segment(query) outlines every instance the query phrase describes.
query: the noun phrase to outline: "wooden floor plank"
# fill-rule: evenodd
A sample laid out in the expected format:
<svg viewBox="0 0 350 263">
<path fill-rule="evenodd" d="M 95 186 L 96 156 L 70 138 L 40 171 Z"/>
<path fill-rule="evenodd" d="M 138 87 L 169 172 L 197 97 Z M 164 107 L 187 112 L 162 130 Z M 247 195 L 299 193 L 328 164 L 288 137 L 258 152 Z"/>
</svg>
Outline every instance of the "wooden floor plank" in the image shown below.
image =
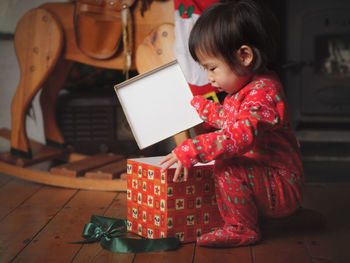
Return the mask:
<svg viewBox="0 0 350 263">
<path fill-rule="evenodd" d="M 263 240 L 255 246 L 227 249 L 212 249 L 196 247 L 194 243 L 184 245 L 178 250 L 133 255 L 114 253 L 102 249 L 98 243 L 81 246 L 67 243 L 71 241 L 81 240 L 81 233 L 85 224 L 89 221 L 92 214 L 104 215 L 109 217 L 126 218 L 126 193 L 87 191 L 80 191 L 69 189 L 50 187 L 44 186 L 28 197 L 0 222 L 0 262 L 8 262 L 12 260 L 18 262 L 116 262 L 124 263 L 167 262 L 195 262 L 195 263 L 221 261 L 227 262 L 282 263 L 294 262 L 331 263 L 343 263 L 350 262 L 350 257 L 348 252 L 350 232 L 350 185 L 307 184 L 303 206 L 322 213 L 327 221 L 326 227 L 316 229 L 309 227 L 301 230 L 289 228 L 282 231 L 280 227 L 269 231 L 263 230 L 264 236 Z M 9 181 L 0 188 L 0 202 L 8 197 L 13 207 L 20 199 L 15 201 L 22 188 L 26 192 L 26 185 L 14 187 L 15 182 Z M 1 193 L 6 189 L 7 194 Z"/>
<path fill-rule="evenodd" d="M 350 234 L 350 207 L 349 203 L 350 197 L 349 185 L 333 184 L 326 185 L 319 185 L 309 186 L 308 190 L 308 194 L 304 201 L 305 205 L 312 206 L 323 214 L 326 219 L 326 227 L 323 229 L 309 233 L 305 238 L 310 254 L 313 258 L 333 262 L 349 262 Z"/>
<path fill-rule="evenodd" d="M 290 220 L 281 219 L 271 223 L 266 223 L 262 225 L 262 232 L 263 234 L 262 239 L 259 243 L 252 247 L 254 262 L 257 263 L 265 263 L 268 257 L 270 263 L 282 263 L 295 262 L 296 257 L 298 263 L 308 263 L 313 261 L 309 253 L 304 237 L 314 230 L 313 226 L 319 225 L 320 220 L 316 217 L 319 215 L 316 210 L 310 210 L 315 208 L 311 205 L 303 204 L 305 213 L 302 212 Z M 305 190 L 308 194 L 308 189 Z M 268 255 L 274 255 L 272 257 Z"/>
<path fill-rule="evenodd" d="M 90 222 L 90 217 L 94 214 L 99 215 L 103 214 L 106 208 L 110 205 L 116 194 L 115 192 L 105 192 L 79 191 L 52 220 L 35 238 L 15 259 L 13 262 L 70 262 L 82 245 L 72 244 L 70 242 L 78 241 L 82 240 L 81 235 L 85 224 Z"/>
<path fill-rule="evenodd" d="M 192 262 L 192 261 L 195 245 L 194 243 L 187 243 L 189 244 L 184 244 L 180 246 L 181 247 L 174 251 L 166 251 L 137 254 L 136 255 L 133 263 L 165 263 L 163 262 L 170 263 L 188 263 Z"/>
<path fill-rule="evenodd" d="M 48 187 L 44 187 L 37 192 L 23 203 L 14 211 L 1 221 L 0 228 L 0 262 L 8 262 L 16 256 L 35 236 L 55 215 L 72 196 L 77 191 L 68 189 Z"/>
<path fill-rule="evenodd" d="M 110 262 L 117 263 L 121 262 L 126 263 L 132 262 L 133 258 L 134 258 L 134 254 L 115 253 L 102 249 L 99 243 L 95 243 L 91 244 L 85 244 L 77 254 L 72 263 L 112 263 Z M 119 193 L 113 201 L 112 205 L 106 210 L 104 216 L 108 217 L 117 218 L 122 218 L 122 219 L 126 218 L 127 210 L 126 193 Z"/>
<path fill-rule="evenodd" d="M 19 179 L 15 179 L 10 181 L 5 185 L 1 187 L 0 196 L 0 221 L 13 210 L 42 187 L 42 185 L 26 181 Z"/>
<path fill-rule="evenodd" d="M 1 187 L 6 184 L 10 181 L 14 179 L 14 177 L 3 173 L 0 173 L 0 187 Z"/>
<path fill-rule="evenodd" d="M 261 242 L 257 244 L 252 247 L 253 253 L 254 263 L 294 263 L 296 262 L 301 263 L 312 263 L 311 258 L 304 243 L 303 239 L 303 233 L 301 232 L 294 233 L 293 231 L 285 231 L 280 233 L 274 232 L 269 234 L 265 236 Z"/>
<path fill-rule="evenodd" d="M 249 246 L 236 248 L 225 248 L 221 249 L 213 248 L 206 248 L 198 246 L 197 245 L 195 252 L 194 263 L 200 263 L 204 262 L 209 263 L 228 262 L 232 261 L 233 262 L 241 262 L 248 263 L 252 262 L 251 252 L 251 248 Z"/>
<path fill-rule="evenodd" d="M 312 261 L 312 263 L 348 263 L 348 261 L 346 262 L 335 262 L 330 260 L 324 259 L 313 258 Z"/>
</svg>

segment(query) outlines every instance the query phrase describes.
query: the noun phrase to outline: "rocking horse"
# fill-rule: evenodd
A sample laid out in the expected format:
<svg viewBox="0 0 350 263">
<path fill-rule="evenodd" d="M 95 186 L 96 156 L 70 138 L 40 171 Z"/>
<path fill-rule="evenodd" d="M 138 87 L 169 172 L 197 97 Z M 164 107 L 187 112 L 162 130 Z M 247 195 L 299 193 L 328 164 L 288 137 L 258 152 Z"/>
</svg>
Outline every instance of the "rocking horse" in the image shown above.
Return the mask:
<svg viewBox="0 0 350 263">
<path fill-rule="evenodd" d="M 0 155 L 0 170 L 5 173 L 41 183 L 72 188 L 104 190 L 126 190 L 126 180 L 120 177 L 120 173 L 126 166 L 124 157 L 107 154 L 101 154 L 94 158 L 81 155 L 66 149 L 64 139 L 56 123 L 55 116 L 55 100 L 74 62 L 78 62 L 97 67 L 127 71 L 135 68 L 140 74 L 174 60 L 173 52 L 174 34 L 174 9 L 172 1 L 150 1 L 147 9 L 143 8 L 147 0 L 77 0 L 69 3 L 47 3 L 29 11 L 21 18 L 17 25 L 14 42 L 20 69 L 20 81 L 11 104 L 11 113 L 12 127 L 11 131 L 1 129 L 1 135 L 11 140 L 11 152 Z M 46 145 L 30 141 L 27 136 L 25 128 L 26 113 L 35 95 L 41 88 L 40 103 L 42 109 L 44 132 Z M 58 167 L 51 168 L 51 173 L 39 171 L 27 166 L 53 159 L 63 159 L 66 163 Z M 174 138 L 177 144 L 188 136 L 184 133 Z"/>
</svg>

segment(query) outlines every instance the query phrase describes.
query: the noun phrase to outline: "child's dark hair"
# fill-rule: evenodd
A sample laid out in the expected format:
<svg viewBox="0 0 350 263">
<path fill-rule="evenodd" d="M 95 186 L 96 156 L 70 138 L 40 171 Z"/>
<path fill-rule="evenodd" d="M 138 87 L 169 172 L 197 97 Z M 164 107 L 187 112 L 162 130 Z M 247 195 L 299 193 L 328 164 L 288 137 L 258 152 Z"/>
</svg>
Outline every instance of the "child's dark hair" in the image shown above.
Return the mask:
<svg viewBox="0 0 350 263">
<path fill-rule="evenodd" d="M 274 15 L 262 5 L 258 5 L 257 1 L 249 0 L 240 0 L 236 1 L 223 2 L 214 4 L 205 9 L 195 24 L 191 32 L 189 39 L 189 50 L 194 60 L 198 62 L 198 54 L 204 54 L 212 56 L 218 56 L 224 59 L 238 75 L 243 75 L 247 73 L 236 56 L 236 52 L 243 44 L 251 47 L 254 55 L 254 59 L 251 65 L 248 69 L 250 73 L 254 73 L 258 72 L 272 63 L 275 58 L 278 49 L 279 31 L 278 22 Z"/>
</svg>

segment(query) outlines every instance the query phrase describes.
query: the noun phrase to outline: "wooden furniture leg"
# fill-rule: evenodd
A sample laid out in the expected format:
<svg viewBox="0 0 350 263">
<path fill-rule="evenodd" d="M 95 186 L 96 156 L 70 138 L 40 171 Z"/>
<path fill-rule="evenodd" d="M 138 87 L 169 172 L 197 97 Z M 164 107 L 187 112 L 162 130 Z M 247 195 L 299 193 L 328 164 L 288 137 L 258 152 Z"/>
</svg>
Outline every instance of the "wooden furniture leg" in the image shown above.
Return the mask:
<svg viewBox="0 0 350 263">
<path fill-rule="evenodd" d="M 26 158 L 31 158 L 31 151 L 25 129 L 25 124 L 26 114 L 32 100 L 54 67 L 61 53 L 64 40 L 63 32 L 59 23 L 51 13 L 43 9 L 37 8 L 29 11 L 24 15 L 17 25 L 14 42 L 17 56 L 20 68 L 20 81 L 11 105 L 12 130 L 11 139 L 11 153 Z"/>
<path fill-rule="evenodd" d="M 55 111 L 56 99 L 61 88 L 63 86 L 67 76 L 73 66 L 74 62 L 61 58 L 58 62 L 55 68 L 48 78 L 42 88 L 42 92 L 40 98 L 40 103 L 42 110 L 43 118 L 44 132 L 47 146 L 60 147 L 64 147 L 65 143 L 64 139 L 57 125 Z"/>
</svg>

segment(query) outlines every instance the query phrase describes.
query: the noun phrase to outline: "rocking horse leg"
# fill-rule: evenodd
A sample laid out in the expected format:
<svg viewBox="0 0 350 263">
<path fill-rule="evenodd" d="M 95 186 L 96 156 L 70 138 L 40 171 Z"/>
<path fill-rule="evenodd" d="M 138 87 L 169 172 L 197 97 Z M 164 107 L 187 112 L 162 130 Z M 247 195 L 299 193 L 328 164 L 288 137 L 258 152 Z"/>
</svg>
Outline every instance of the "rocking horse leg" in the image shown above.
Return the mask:
<svg viewBox="0 0 350 263">
<path fill-rule="evenodd" d="M 26 99 L 25 85 L 20 83 L 12 100 L 11 109 L 11 123 L 12 127 L 11 132 L 11 153 L 17 156 L 25 158 L 31 158 L 32 155 L 25 129 L 26 112 L 28 108 L 28 104 L 32 101 L 33 96 L 27 97 Z"/>
<path fill-rule="evenodd" d="M 58 62 L 55 68 L 48 78 L 46 82 L 43 86 L 42 91 L 40 98 L 40 102 L 43 114 L 43 121 L 46 144 L 50 146 L 57 147 L 64 147 L 65 143 L 64 139 L 58 127 L 56 122 L 55 111 L 55 104 L 57 96 L 66 79 L 67 76 L 73 64 L 73 61 L 66 60 L 62 57 Z"/>
<path fill-rule="evenodd" d="M 31 159 L 32 155 L 28 139 L 25 129 L 25 121 L 28 108 L 35 95 L 42 85 L 54 67 L 60 55 L 64 40 L 63 31 L 60 24 L 51 13 L 43 9 L 37 8 L 27 12 L 18 23 L 16 29 L 14 43 L 18 61 L 20 66 L 20 81 L 11 105 L 11 120 L 12 124 L 11 139 L 11 153 L 18 156 Z"/>
</svg>

